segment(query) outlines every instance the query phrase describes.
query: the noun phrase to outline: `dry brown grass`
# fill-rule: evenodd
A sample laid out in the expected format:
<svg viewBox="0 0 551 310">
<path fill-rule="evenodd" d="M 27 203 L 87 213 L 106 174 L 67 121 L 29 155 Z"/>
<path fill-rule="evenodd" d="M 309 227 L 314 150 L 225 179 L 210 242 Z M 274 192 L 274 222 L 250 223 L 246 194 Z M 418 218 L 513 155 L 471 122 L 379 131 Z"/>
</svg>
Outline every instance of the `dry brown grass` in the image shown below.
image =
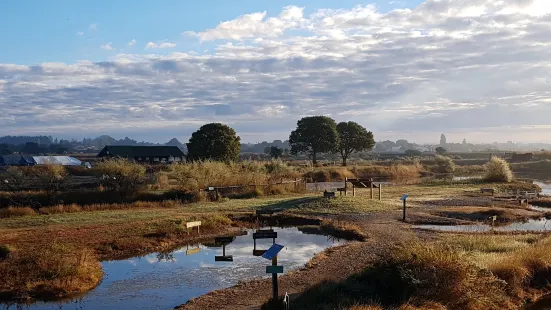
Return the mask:
<svg viewBox="0 0 551 310">
<path fill-rule="evenodd" d="M 102 278 L 101 266 L 91 250 L 83 248 L 77 248 L 64 244 L 54 243 L 44 247 L 36 248 L 30 251 L 17 250 L 12 252 L 9 258 L 0 261 L 0 278 L 4 279 L 0 283 L 0 296 L 11 298 L 41 297 L 43 298 L 62 297 L 87 291 L 96 286 Z"/>
<path fill-rule="evenodd" d="M 7 207 L 9 208 L 4 208 L 0 209 L 0 218 L 6 218 L 22 216 L 28 216 L 37 215 L 37 212 L 33 209 L 29 207 Z"/>
<path fill-rule="evenodd" d="M 551 245 L 551 239 L 546 239 L 535 244 L 534 246 L 521 248 L 508 254 L 502 259 L 492 262 L 488 268 L 499 278 L 504 280 L 507 284 L 507 291 L 513 296 L 522 299 L 527 297 L 530 288 L 541 288 L 545 286 L 550 275 L 551 261 L 551 251 L 548 250 Z"/>
</svg>

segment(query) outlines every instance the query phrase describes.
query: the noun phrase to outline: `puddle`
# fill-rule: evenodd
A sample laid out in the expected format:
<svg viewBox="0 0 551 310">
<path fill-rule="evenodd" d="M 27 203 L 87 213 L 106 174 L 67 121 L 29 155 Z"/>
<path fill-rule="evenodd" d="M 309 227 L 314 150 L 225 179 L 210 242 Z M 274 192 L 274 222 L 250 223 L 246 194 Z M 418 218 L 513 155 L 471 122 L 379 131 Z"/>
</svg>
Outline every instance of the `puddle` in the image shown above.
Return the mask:
<svg viewBox="0 0 551 310">
<path fill-rule="evenodd" d="M 528 205 L 528 209 L 535 211 L 542 212 L 551 212 L 551 208 L 541 207 L 530 205 Z"/>
<path fill-rule="evenodd" d="M 493 229 L 495 231 L 502 231 L 511 232 L 515 231 L 532 232 L 538 232 L 551 231 L 551 221 L 544 218 L 540 219 L 531 219 L 525 222 L 514 223 L 506 225 L 499 226 L 495 226 Z M 441 231 L 454 232 L 470 232 L 474 233 L 479 232 L 487 232 L 492 230 L 492 228 L 490 225 L 482 224 L 476 224 L 472 225 L 418 225 L 414 228 L 428 229 Z"/>
<path fill-rule="evenodd" d="M 252 229 L 247 235 L 239 236 L 230 244 L 226 246 L 226 255 L 233 255 L 233 262 L 215 262 L 215 256 L 222 255 L 222 246 L 218 247 L 203 245 L 183 247 L 170 253 L 155 253 L 126 260 L 103 262 L 104 278 L 100 285 L 85 296 L 68 302 L 45 303 L 41 302 L 19 308 L 30 309 L 171 309 L 193 298 L 217 289 L 233 286 L 240 280 L 248 280 L 267 276 L 264 268 L 272 262 L 261 257 L 253 256 L 253 247 Z M 276 243 L 286 246 L 278 256 L 278 265 L 283 265 L 286 272 L 303 266 L 316 254 L 329 247 L 344 243 L 331 237 L 303 233 L 297 228 L 273 228 L 279 234 Z M 272 239 L 258 239 L 256 243 L 256 249 L 268 249 L 273 243 Z M 17 309 L 14 307 L 4 306 L 4 309 Z"/>
<path fill-rule="evenodd" d="M 535 181 L 534 184 L 536 184 L 541 187 L 542 190 L 541 194 L 544 195 L 551 195 L 551 183 L 548 183 L 539 181 Z"/>
</svg>

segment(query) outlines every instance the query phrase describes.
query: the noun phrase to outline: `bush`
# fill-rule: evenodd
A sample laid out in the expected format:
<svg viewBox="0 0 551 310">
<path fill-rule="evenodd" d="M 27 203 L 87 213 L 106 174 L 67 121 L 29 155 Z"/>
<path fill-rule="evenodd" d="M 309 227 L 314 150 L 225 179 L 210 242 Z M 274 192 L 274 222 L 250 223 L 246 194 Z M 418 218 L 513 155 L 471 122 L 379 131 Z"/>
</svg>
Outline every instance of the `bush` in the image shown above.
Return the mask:
<svg viewBox="0 0 551 310">
<path fill-rule="evenodd" d="M 0 209 L 0 218 L 4 218 L 17 217 L 22 216 L 37 215 L 37 212 L 33 209 L 29 207 L 7 207 L 9 208 L 4 208 Z"/>
<path fill-rule="evenodd" d="M 139 190 L 137 189 L 145 183 L 145 178 L 146 168 L 138 163 L 134 163 L 124 159 L 114 159 L 110 160 L 107 160 L 100 162 L 95 169 L 101 174 L 100 179 L 100 183 L 103 188 L 109 190 L 118 190 L 126 192 Z"/>
<path fill-rule="evenodd" d="M 11 253 L 12 251 L 10 247 L 6 245 L 0 245 L 0 260 L 3 260 L 8 259 L 11 255 Z"/>
<path fill-rule="evenodd" d="M 497 157 L 492 157 L 490 161 L 486 166 L 485 180 L 491 182 L 503 182 L 508 183 L 513 180 L 513 174 L 509 165 L 505 160 Z"/>
<path fill-rule="evenodd" d="M 435 164 L 436 164 L 433 169 L 434 172 L 441 173 L 453 173 L 455 170 L 455 165 L 453 161 L 450 157 L 440 156 L 442 155 L 436 155 L 435 158 Z"/>
</svg>

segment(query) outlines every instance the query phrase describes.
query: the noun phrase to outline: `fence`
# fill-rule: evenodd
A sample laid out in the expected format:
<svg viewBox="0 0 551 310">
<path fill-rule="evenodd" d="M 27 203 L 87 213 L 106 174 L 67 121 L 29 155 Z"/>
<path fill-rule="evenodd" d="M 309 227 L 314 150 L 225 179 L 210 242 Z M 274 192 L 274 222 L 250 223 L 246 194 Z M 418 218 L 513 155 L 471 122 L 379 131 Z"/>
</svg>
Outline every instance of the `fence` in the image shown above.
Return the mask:
<svg viewBox="0 0 551 310">
<path fill-rule="evenodd" d="M 298 192 L 296 191 L 306 190 L 306 181 L 303 179 L 295 178 L 295 180 L 288 181 L 282 180 L 279 182 L 267 184 L 260 184 L 240 185 L 232 186 L 214 187 L 210 187 L 203 189 L 198 190 L 201 192 L 209 192 L 214 193 L 216 200 L 219 196 L 221 194 L 225 195 L 241 193 L 248 190 L 254 190 L 260 188 L 262 189 L 271 188 L 275 186 L 279 187 L 283 187 L 285 189 L 289 189 L 291 186 L 293 191 Z"/>
</svg>

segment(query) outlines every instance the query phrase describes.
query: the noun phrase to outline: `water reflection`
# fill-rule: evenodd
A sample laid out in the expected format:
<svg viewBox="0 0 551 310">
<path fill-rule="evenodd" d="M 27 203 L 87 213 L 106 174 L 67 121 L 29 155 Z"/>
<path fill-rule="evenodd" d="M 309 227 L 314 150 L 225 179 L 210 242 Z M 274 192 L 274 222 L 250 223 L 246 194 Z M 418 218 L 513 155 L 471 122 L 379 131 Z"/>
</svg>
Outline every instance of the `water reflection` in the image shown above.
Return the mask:
<svg viewBox="0 0 551 310">
<path fill-rule="evenodd" d="M 520 222 L 502 226 L 497 226 L 493 228 L 489 225 L 482 224 L 468 225 L 419 225 L 415 226 L 416 228 L 436 230 L 440 231 L 457 232 L 487 232 L 492 230 L 497 231 L 505 231 L 510 232 L 514 231 L 535 232 L 540 232 L 551 231 L 551 221 L 545 218 L 540 219 L 531 219 L 525 222 Z"/>
<path fill-rule="evenodd" d="M 102 263 L 105 274 L 103 281 L 100 286 L 82 298 L 63 303 L 38 303 L 23 307 L 27 309 L 171 309 L 193 298 L 214 290 L 235 285 L 238 281 L 270 276 L 265 273 L 265 266 L 269 264 L 268 260 L 252 255 L 254 247 L 251 230 L 247 235 L 236 237 L 234 241 L 226 246 L 226 253 L 233 255 L 233 262 L 215 262 L 215 255 L 222 255 L 222 247 L 214 244 L 184 247 L 172 252 L 155 253 L 141 257 L 117 261 L 108 261 Z M 304 234 L 296 228 L 273 228 L 278 234 L 277 243 L 286 246 L 278 255 L 278 264 L 285 266 L 286 272 L 304 265 L 317 253 L 340 242 L 321 235 Z M 273 243 L 273 239 L 257 239 L 256 243 L 257 249 L 268 249 Z M 4 309 L 17 309 L 13 306 L 9 307 L 5 304 Z"/>
</svg>

